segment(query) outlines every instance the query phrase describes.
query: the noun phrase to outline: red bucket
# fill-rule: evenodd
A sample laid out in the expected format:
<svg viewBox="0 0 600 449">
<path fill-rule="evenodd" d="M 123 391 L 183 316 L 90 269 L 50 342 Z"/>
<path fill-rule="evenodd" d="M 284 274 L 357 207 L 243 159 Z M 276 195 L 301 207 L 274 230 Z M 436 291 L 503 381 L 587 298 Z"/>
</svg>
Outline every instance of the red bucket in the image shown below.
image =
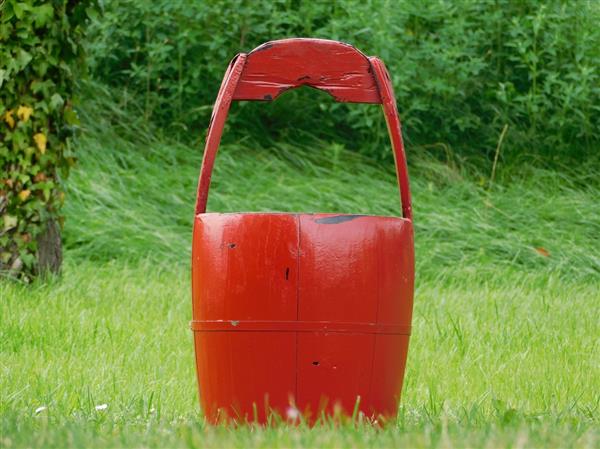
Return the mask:
<svg viewBox="0 0 600 449">
<path fill-rule="evenodd" d="M 409 342 L 414 286 L 414 242 L 408 178 L 398 116 L 389 75 L 380 59 L 366 56 L 348 44 L 316 39 L 290 39 L 266 43 L 247 54 L 236 55 L 228 68 L 215 103 L 200 176 L 193 235 L 192 270 L 193 322 L 196 361 L 201 405 L 209 421 L 229 420 L 266 422 L 272 412 L 286 418 L 304 417 L 310 422 L 323 415 L 364 413 L 368 417 L 394 417 L 397 412 Z M 231 100 L 274 100 L 282 91 L 305 85 L 329 92 L 338 101 L 382 104 L 393 146 L 401 196 L 403 217 L 332 214 L 237 213 L 205 213 L 212 169 Z"/>
</svg>

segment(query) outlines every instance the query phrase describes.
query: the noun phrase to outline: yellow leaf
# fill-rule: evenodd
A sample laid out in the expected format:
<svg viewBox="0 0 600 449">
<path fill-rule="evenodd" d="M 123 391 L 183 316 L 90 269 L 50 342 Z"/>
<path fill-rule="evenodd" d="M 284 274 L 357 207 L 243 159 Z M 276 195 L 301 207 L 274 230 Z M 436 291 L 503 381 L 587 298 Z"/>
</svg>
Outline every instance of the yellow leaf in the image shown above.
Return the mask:
<svg viewBox="0 0 600 449">
<path fill-rule="evenodd" d="M 18 196 L 21 201 L 25 201 L 30 195 L 31 193 L 32 192 L 29 189 L 23 190 L 20 192 L 19 192 Z"/>
<path fill-rule="evenodd" d="M 550 256 L 550 252 L 546 249 L 542 247 L 536 247 L 535 250 L 538 254 L 544 257 L 548 257 Z"/>
<path fill-rule="evenodd" d="M 23 105 L 19 107 L 17 111 L 17 115 L 20 120 L 24 122 L 28 121 L 33 112 L 33 108 L 25 106 L 23 106 Z"/>
<path fill-rule="evenodd" d="M 15 121 L 12 115 L 14 111 L 11 109 L 12 110 L 7 110 L 4 116 L 4 121 L 9 125 L 11 129 L 14 128 L 15 124 Z"/>
<path fill-rule="evenodd" d="M 42 133 L 36 133 L 33 137 L 36 144 L 41 153 L 44 154 L 46 150 L 47 140 L 46 136 Z"/>
</svg>

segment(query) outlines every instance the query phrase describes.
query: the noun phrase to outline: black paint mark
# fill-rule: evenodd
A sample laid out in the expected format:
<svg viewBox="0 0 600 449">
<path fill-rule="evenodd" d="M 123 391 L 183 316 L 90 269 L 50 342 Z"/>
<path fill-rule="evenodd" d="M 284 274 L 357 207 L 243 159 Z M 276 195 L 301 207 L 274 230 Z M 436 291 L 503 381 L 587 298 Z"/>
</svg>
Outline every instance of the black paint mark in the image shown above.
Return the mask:
<svg viewBox="0 0 600 449">
<path fill-rule="evenodd" d="M 297 81 L 301 81 L 303 80 L 310 79 L 310 76 L 308 75 L 304 75 L 306 76 L 303 76 L 297 79 Z"/>
<path fill-rule="evenodd" d="M 313 360 L 312 365 L 317 366 L 321 365 L 320 364 L 320 362 L 318 361 L 314 361 Z"/>
<path fill-rule="evenodd" d="M 272 96 L 269 94 L 265 95 L 264 95 L 263 99 L 268 101 L 272 101 Z"/>
<path fill-rule="evenodd" d="M 231 243 L 227 246 L 231 249 L 233 249 L 237 246 L 236 245 L 235 243 Z"/>
<path fill-rule="evenodd" d="M 321 224 L 337 224 L 342 223 L 353 220 L 360 217 L 364 217 L 366 215 L 337 215 L 335 216 L 325 217 L 315 220 L 316 223 Z"/>
<path fill-rule="evenodd" d="M 286 281 L 289 280 L 289 275 L 290 269 L 288 266 L 285 271 L 285 279 Z"/>
</svg>

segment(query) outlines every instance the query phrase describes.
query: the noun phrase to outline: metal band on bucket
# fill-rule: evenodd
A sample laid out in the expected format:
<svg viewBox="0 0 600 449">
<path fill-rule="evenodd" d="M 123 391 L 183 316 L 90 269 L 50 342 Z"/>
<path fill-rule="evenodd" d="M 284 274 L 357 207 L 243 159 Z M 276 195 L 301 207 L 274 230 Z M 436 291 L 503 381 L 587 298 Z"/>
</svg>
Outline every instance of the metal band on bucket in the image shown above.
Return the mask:
<svg viewBox="0 0 600 449">
<path fill-rule="evenodd" d="M 246 320 L 195 320 L 190 322 L 190 328 L 196 332 L 250 331 L 251 332 L 316 332 L 339 333 L 381 334 L 394 335 L 410 335 L 411 330 L 411 326 L 374 323 L 359 323 L 353 322 L 349 323 L 341 322 L 319 321 L 268 321 Z"/>
</svg>

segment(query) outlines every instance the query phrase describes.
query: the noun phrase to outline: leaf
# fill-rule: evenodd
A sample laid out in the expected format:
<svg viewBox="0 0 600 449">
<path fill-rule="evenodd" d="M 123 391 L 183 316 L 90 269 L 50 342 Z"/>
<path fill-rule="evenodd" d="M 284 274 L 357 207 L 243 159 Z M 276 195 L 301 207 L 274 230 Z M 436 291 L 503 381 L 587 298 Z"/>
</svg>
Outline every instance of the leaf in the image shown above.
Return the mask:
<svg viewBox="0 0 600 449">
<path fill-rule="evenodd" d="M 550 256 L 550 252 L 546 249 L 542 247 L 536 247 L 535 250 L 538 254 L 544 257 L 548 257 Z"/>
<path fill-rule="evenodd" d="M 33 112 L 33 108 L 21 105 L 18 109 L 17 112 L 17 117 L 22 121 L 26 123 L 29 119 Z"/>
<path fill-rule="evenodd" d="M 29 9 L 27 7 L 28 5 L 24 3 L 15 2 L 12 6 L 13 6 L 13 10 L 16 16 L 19 20 L 23 18 L 25 10 L 25 9 Z"/>
<path fill-rule="evenodd" d="M 0 89 L 5 81 L 8 81 L 9 79 L 8 71 L 4 69 L 0 69 Z"/>
<path fill-rule="evenodd" d="M 67 107 L 64 112 L 63 117 L 64 118 L 66 123 L 70 125 L 79 125 L 80 121 L 77 114 L 75 110 L 74 111 L 71 107 Z"/>
<path fill-rule="evenodd" d="M 6 214 L 6 215 L 3 216 L 4 224 L 4 229 L 5 231 L 15 227 L 17 224 L 17 217 Z"/>
<path fill-rule="evenodd" d="M 18 195 L 19 199 L 23 202 L 27 200 L 27 198 L 31 195 L 31 191 L 28 189 L 24 190 L 22 190 Z"/>
<path fill-rule="evenodd" d="M 10 252 L 3 252 L 1 253 L 0 254 L 0 262 L 6 264 L 8 263 L 12 256 Z"/>
<path fill-rule="evenodd" d="M 89 19 L 94 20 L 96 20 L 98 17 L 98 11 L 93 7 L 87 7 L 85 11 Z"/>
<path fill-rule="evenodd" d="M 7 111 L 6 112 L 4 115 L 4 121 L 8 124 L 11 129 L 14 128 L 15 124 L 15 121 L 12 115 L 14 111 L 12 109 Z"/>
<path fill-rule="evenodd" d="M 51 96 L 50 103 L 52 109 L 57 109 L 63 105 L 64 101 L 60 94 L 56 93 L 55 93 Z"/>
<path fill-rule="evenodd" d="M 32 55 L 26 51 L 22 49 L 19 49 L 18 51 L 15 59 L 18 64 L 18 70 L 21 70 L 27 66 L 32 59 Z"/>
<path fill-rule="evenodd" d="M 54 12 L 53 8 L 51 4 L 44 4 L 37 7 L 33 8 L 32 14 L 34 18 L 35 22 L 35 26 L 39 28 L 49 22 L 53 18 Z"/>
<path fill-rule="evenodd" d="M 33 137 L 34 140 L 38 148 L 43 155 L 46 151 L 47 139 L 44 133 L 36 133 Z"/>
</svg>

